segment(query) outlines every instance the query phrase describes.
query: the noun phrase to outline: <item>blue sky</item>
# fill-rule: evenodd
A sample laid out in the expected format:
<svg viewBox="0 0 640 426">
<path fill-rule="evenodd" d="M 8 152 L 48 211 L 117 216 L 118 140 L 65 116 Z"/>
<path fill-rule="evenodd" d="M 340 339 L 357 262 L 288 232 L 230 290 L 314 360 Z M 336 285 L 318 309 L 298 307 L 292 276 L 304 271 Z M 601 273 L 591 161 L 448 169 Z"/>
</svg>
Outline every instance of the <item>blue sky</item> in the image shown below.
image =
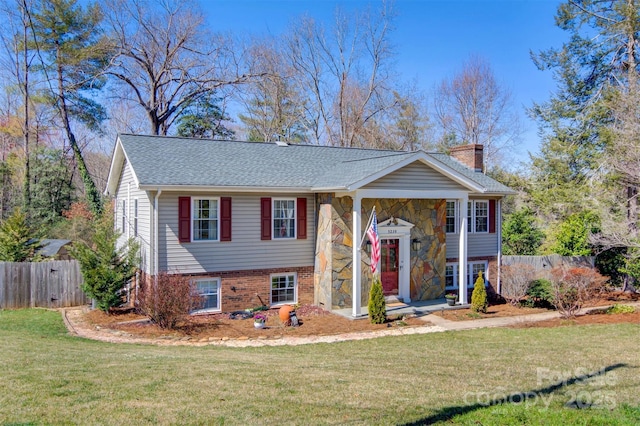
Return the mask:
<svg viewBox="0 0 640 426">
<path fill-rule="evenodd" d="M 460 71 L 463 63 L 473 53 L 488 59 L 498 81 L 511 90 L 516 107 L 520 109 L 524 131 L 521 147 L 516 154 L 521 161 L 527 159 L 527 151 L 536 152 L 540 142 L 535 123 L 526 117 L 525 108 L 531 106 L 534 101 L 541 102 L 549 98 L 555 87 L 551 71 L 538 71 L 530 59 L 530 52 L 560 46 L 568 36 L 554 25 L 554 18 L 559 0 L 396 0 L 394 7 L 396 12 L 395 29 L 391 37 L 397 53 L 397 68 L 405 81 L 414 80 L 428 93 L 437 82 Z M 346 10 L 362 9 L 379 3 L 356 0 L 337 1 L 327 0 L 200 0 L 213 31 L 231 31 L 240 36 L 272 34 L 281 34 L 290 22 L 304 13 L 318 20 L 331 23 L 336 5 Z"/>
</svg>

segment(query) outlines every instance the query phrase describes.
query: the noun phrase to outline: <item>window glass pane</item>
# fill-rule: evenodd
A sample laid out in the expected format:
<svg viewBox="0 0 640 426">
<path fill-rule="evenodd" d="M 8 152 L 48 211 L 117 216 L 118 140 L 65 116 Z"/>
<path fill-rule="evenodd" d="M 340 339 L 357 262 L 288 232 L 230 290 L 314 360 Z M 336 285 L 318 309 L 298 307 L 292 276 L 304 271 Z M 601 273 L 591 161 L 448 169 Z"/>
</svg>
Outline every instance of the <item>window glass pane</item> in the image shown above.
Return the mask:
<svg viewBox="0 0 640 426">
<path fill-rule="evenodd" d="M 488 201 L 475 201 L 475 232 L 488 232 Z"/>
<path fill-rule="evenodd" d="M 210 281 L 199 281 L 196 283 L 197 289 L 199 293 L 204 299 L 204 303 L 201 309 L 219 309 L 218 280 L 212 280 Z"/>
<path fill-rule="evenodd" d="M 486 277 L 484 273 L 485 271 L 485 264 L 483 263 L 475 263 L 477 264 L 473 264 L 471 269 L 472 273 L 472 278 L 474 283 L 478 276 L 479 272 L 483 271 L 483 276 L 486 282 Z"/>
<path fill-rule="evenodd" d="M 455 233 L 456 229 L 455 222 L 455 211 L 456 201 L 446 201 L 446 233 Z"/>
<path fill-rule="evenodd" d="M 273 228 L 274 226 L 273 232 L 274 238 L 295 238 L 295 200 L 273 200 Z"/>
<path fill-rule="evenodd" d="M 468 232 L 472 232 L 473 228 L 472 227 L 473 222 L 472 213 L 472 202 L 468 202 L 467 209 L 467 230 Z"/>
<path fill-rule="evenodd" d="M 446 266 L 445 279 L 445 286 L 448 287 L 457 287 L 457 282 L 455 274 L 454 266 L 452 265 L 448 265 Z"/>
<path fill-rule="evenodd" d="M 295 303 L 295 275 L 282 275 L 278 276 L 273 276 L 271 280 L 271 304 L 291 303 Z"/>
<path fill-rule="evenodd" d="M 217 200 L 213 199 L 195 199 L 193 205 L 193 240 L 217 240 L 218 238 L 217 232 L 218 220 L 218 207 Z"/>
</svg>

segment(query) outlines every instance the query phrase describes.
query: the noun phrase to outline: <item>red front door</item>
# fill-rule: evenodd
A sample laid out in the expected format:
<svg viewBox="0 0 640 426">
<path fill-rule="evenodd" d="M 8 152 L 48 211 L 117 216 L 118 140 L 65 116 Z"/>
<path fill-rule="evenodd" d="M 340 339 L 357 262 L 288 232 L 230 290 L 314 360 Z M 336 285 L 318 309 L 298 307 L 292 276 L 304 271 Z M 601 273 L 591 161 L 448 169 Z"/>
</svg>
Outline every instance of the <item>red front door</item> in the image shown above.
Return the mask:
<svg viewBox="0 0 640 426">
<path fill-rule="evenodd" d="M 381 242 L 381 279 L 384 296 L 398 295 L 398 267 L 399 257 L 398 253 L 399 239 L 383 239 Z"/>
</svg>

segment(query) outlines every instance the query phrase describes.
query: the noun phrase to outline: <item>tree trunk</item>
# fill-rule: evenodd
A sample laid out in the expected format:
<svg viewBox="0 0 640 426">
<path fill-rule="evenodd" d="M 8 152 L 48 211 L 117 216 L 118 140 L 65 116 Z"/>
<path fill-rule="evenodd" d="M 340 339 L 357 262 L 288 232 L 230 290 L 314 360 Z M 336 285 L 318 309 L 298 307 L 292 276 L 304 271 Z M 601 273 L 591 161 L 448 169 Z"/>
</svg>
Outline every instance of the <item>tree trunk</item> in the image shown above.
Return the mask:
<svg viewBox="0 0 640 426">
<path fill-rule="evenodd" d="M 28 21 L 26 16 L 27 12 L 27 7 L 26 0 L 23 0 L 22 4 L 23 24 L 23 46 L 24 62 L 24 142 L 25 164 L 25 173 L 23 191 L 23 212 L 29 217 L 29 210 L 31 202 L 30 193 L 30 164 L 29 141 L 29 71 L 28 48 Z"/>
<path fill-rule="evenodd" d="M 85 193 L 89 206 L 93 213 L 97 216 L 102 212 L 102 203 L 100 195 L 89 173 L 78 145 L 74 134 L 71 128 L 68 113 L 63 83 L 63 74 L 60 59 L 58 59 L 58 64 L 57 68 L 58 74 L 58 106 L 66 133 L 74 155 L 85 189 Z M 60 58 L 59 44 L 58 47 L 57 57 Z"/>
</svg>

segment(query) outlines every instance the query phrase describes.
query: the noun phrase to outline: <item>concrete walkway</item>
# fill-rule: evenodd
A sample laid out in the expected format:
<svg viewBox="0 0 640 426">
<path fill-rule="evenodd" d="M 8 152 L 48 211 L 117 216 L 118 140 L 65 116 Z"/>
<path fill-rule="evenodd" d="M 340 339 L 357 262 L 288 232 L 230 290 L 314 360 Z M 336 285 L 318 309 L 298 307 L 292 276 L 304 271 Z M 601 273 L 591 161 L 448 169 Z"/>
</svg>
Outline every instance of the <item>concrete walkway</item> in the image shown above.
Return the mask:
<svg viewBox="0 0 640 426">
<path fill-rule="evenodd" d="M 346 333 L 338 335 L 294 337 L 286 336 L 276 339 L 251 339 L 245 338 L 224 340 L 220 339 L 201 341 L 195 341 L 182 339 L 172 340 L 139 337 L 114 330 L 98 328 L 90 325 L 84 321 L 81 308 L 68 308 L 62 310 L 63 321 L 71 334 L 90 339 L 114 343 L 125 343 L 163 345 L 176 345 L 246 347 L 296 345 L 319 343 L 331 343 L 352 340 L 364 340 L 387 336 L 422 334 L 450 331 L 467 330 L 482 328 L 503 327 L 514 325 L 538 322 L 551 319 L 560 318 L 560 314 L 555 311 L 524 315 L 459 321 L 452 321 L 433 314 L 434 310 L 417 317 L 429 324 L 424 326 L 393 328 L 378 331 Z M 582 309 L 579 314 L 584 314 L 596 309 L 607 309 L 610 305 Z M 640 302 L 621 302 L 621 304 L 633 306 L 640 310 Z"/>
<path fill-rule="evenodd" d="M 549 311 L 540 313 L 515 316 L 501 317 L 480 319 L 457 321 L 448 320 L 436 315 L 428 315 L 420 318 L 435 324 L 447 331 L 468 330 L 473 329 L 484 328 L 503 327 L 522 324 L 539 322 L 552 319 L 561 318 L 560 312 L 555 311 Z M 586 314 L 592 311 L 606 309 L 613 305 L 606 305 L 604 306 L 592 307 L 581 309 L 578 314 Z M 634 306 L 636 309 L 640 309 L 640 302 L 632 302 L 628 303 L 624 302 L 619 304 Z"/>
</svg>

